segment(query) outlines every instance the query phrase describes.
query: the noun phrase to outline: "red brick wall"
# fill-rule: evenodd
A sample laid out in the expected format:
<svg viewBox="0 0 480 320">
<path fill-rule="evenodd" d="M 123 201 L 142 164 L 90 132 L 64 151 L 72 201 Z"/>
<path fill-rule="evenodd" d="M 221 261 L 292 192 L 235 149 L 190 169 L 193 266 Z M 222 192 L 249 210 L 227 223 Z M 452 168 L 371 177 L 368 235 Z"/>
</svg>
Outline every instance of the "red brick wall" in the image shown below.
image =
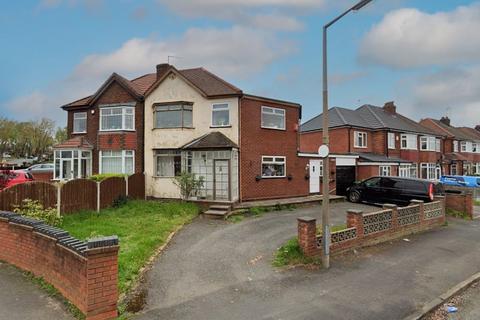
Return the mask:
<svg viewBox="0 0 480 320">
<path fill-rule="evenodd" d="M 85 257 L 59 244 L 56 239 L 39 232 L 34 231 L 33 227 L 9 221 L 9 218 L 0 217 L 0 242 L 2 246 L 0 253 L 0 259 L 43 278 L 59 290 L 65 298 L 69 300 L 83 312 L 89 320 L 96 319 L 114 319 L 117 315 L 117 307 L 118 292 L 117 285 L 118 264 L 117 260 L 118 246 L 93 249 L 87 250 Z"/>
<path fill-rule="evenodd" d="M 471 219 L 473 219 L 473 196 L 470 190 L 462 194 L 458 194 L 446 193 L 446 208 L 449 209 L 464 213 Z"/>
<path fill-rule="evenodd" d="M 332 129 L 329 131 L 330 139 L 330 152 L 334 154 L 343 154 L 348 153 L 350 148 L 348 136 L 351 129 L 347 128 L 340 128 L 336 129 Z M 317 131 L 313 132 L 305 132 L 300 134 L 300 148 L 301 152 L 317 153 L 319 148 L 323 143 L 323 136 L 321 131 Z"/>
<path fill-rule="evenodd" d="M 382 155 L 386 155 L 387 153 L 386 148 L 387 150 L 387 136 L 386 138 L 387 132 L 385 131 L 377 131 L 371 133 L 372 144 L 371 147 L 372 152 L 378 154 Z"/>
<path fill-rule="evenodd" d="M 240 193 L 241 201 L 260 199 L 304 196 L 309 194 L 309 183 L 305 178 L 308 159 L 297 157 L 299 139 L 298 130 L 300 114 L 300 108 L 277 103 L 265 102 L 247 98 L 242 98 L 240 102 Z M 261 164 L 262 156 L 286 156 L 286 174 L 292 178 L 273 178 L 256 181 L 256 177 L 261 175 Z M 261 129 L 261 106 L 281 108 L 286 110 L 286 130 Z"/>
<path fill-rule="evenodd" d="M 93 174 L 97 174 L 99 170 L 99 150 L 135 150 L 135 173 L 142 173 L 144 170 L 144 147 L 144 103 L 137 101 L 132 95 L 116 82 L 113 82 L 110 86 L 93 105 L 93 106 L 87 109 L 68 110 L 67 130 L 69 138 L 76 136 L 85 136 L 90 143 L 94 145 L 92 160 L 92 170 Z M 99 105 L 122 103 L 131 103 L 136 101 L 135 110 L 135 132 L 99 132 L 99 120 L 100 116 Z M 87 111 L 87 134 L 73 134 L 73 113 Z M 94 114 L 90 113 L 94 109 Z"/>
</svg>

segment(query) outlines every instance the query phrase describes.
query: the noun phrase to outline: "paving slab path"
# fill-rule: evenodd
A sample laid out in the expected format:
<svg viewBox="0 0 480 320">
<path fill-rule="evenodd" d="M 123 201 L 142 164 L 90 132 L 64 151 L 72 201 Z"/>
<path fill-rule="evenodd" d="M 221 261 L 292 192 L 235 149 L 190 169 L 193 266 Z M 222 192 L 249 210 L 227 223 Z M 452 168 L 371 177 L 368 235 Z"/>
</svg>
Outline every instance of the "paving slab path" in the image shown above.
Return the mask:
<svg viewBox="0 0 480 320">
<path fill-rule="evenodd" d="M 319 218 L 321 214 L 319 206 L 282 212 L 273 212 L 234 224 L 221 221 L 213 221 L 199 218 L 179 232 L 148 274 L 148 286 L 147 307 L 136 319 L 227 319 L 231 320 L 250 319 L 369 319 L 401 319 L 453 286 L 479 271 L 480 267 L 480 221 L 451 220 L 448 227 L 409 237 L 407 241 L 401 240 L 365 249 L 333 259 L 331 270 L 307 270 L 303 268 L 280 270 L 271 266 L 274 251 L 287 240 L 296 235 L 296 218 L 307 215 Z M 345 211 L 354 205 L 347 203 L 332 204 L 332 224 L 345 223 Z M 371 211 L 379 209 L 371 206 L 355 205 L 356 209 Z"/>
<path fill-rule="evenodd" d="M 49 297 L 47 293 L 38 287 L 24 276 L 21 271 L 4 263 L 0 263 L 0 319 L 17 320 L 35 319 L 36 320 L 52 320 L 75 319 L 70 314 L 66 312 L 62 303 L 56 299 Z"/>
</svg>

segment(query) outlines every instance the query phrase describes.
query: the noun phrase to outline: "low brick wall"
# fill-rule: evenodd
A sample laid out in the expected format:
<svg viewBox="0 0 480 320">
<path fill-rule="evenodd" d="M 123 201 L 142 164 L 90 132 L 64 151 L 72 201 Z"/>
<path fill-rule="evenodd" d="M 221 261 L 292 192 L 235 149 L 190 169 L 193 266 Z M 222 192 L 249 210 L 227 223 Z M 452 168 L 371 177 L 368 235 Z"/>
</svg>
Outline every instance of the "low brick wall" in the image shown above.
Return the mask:
<svg viewBox="0 0 480 320">
<path fill-rule="evenodd" d="M 394 205 L 385 205 L 383 210 L 371 213 L 366 213 L 356 210 L 349 210 L 347 213 L 347 229 L 331 233 L 330 254 L 333 255 L 355 248 L 372 245 L 388 241 L 410 234 L 428 230 L 441 225 L 445 222 L 445 203 L 443 197 L 439 197 L 436 202 L 426 203 L 419 201 L 412 201 L 411 205 L 407 207 L 398 207 Z M 323 236 L 317 234 L 316 219 L 305 217 L 298 219 L 298 239 L 300 247 L 305 255 L 310 257 L 320 255 L 322 251 L 322 246 Z"/>
<path fill-rule="evenodd" d="M 464 213 L 472 220 L 474 215 L 474 210 L 473 193 L 470 191 L 464 191 L 458 194 L 454 193 L 446 193 L 446 208 L 449 209 Z"/>
<path fill-rule="evenodd" d="M 118 283 L 118 237 L 101 238 L 84 242 L 71 237 L 66 231 L 46 225 L 40 221 L 18 215 L 13 213 L 0 211 L 0 259 L 43 278 L 57 289 L 83 313 L 88 320 L 113 319 L 117 317 Z"/>
</svg>

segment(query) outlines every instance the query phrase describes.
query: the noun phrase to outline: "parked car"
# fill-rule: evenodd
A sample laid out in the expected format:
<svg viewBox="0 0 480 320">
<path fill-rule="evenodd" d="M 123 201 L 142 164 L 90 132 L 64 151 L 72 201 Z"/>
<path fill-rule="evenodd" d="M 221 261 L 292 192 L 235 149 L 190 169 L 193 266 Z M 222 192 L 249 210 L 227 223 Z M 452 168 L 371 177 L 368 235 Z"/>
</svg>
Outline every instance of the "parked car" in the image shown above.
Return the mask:
<svg viewBox="0 0 480 320">
<path fill-rule="evenodd" d="M 445 185 L 453 186 L 466 187 L 480 187 L 480 177 L 474 176 L 442 176 L 440 180 L 441 183 Z"/>
<path fill-rule="evenodd" d="M 52 163 L 46 163 L 42 164 L 39 164 L 33 165 L 29 167 L 26 169 L 24 169 L 32 174 L 36 174 L 51 173 L 53 174 L 54 170 L 54 164 Z"/>
<path fill-rule="evenodd" d="M 11 187 L 11 186 L 31 181 L 35 180 L 34 179 L 31 173 L 21 170 L 4 170 L 0 171 L 0 189 Z"/>
<path fill-rule="evenodd" d="M 373 177 L 355 184 L 347 189 L 347 197 L 349 201 L 354 203 L 363 202 L 378 204 L 390 203 L 402 206 L 408 205 L 413 200 L 422 200 L 426 202 L 430 202 L 434 200 L 434 196 L 444 194 L 442 183 L 428 180 L 408 178 L 392 177 Z"/>
</svg>

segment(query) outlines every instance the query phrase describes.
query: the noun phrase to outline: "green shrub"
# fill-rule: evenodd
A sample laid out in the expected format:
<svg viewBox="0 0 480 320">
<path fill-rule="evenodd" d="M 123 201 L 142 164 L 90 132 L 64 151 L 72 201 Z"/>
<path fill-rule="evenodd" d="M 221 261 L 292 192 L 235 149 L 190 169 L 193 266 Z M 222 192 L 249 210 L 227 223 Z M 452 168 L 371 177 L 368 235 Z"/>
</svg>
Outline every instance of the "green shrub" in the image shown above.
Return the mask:
<svg viewBox="0 0 480 320">
<path fill-rule="evenodd" d="M 180 175 L 175 177 L 173 181 L 175 185 L 179 187 L 182 199 L 187 200 L 193 196 L 197 196 L 198 192 L 204 185 L 204 176 L 200 176 L 198 179 L 195 174 L 186 172 L 182 172 Z"/>
<path fill-rule="evenodd" d="M 129 176 L 126 174 L 97 174 L 92 176 L 88 178 L 94 181 L 99 182 L 100 182 L 109 178 L 113 177 L 117 177 L 124 178 Z"/>
<path fill-rule="evenodd" d="M 47 224 L 54 226 L 59 226 L 62 222 L 62 217 L 57 215 L 57 211 L 55 208 L 51 208 L 45 209 L 43 205 L 39 201 L 35 200 L 27 199 L 23 199 L 21 206 L 15 206 L 14 211 L 16 213 L 43 221 Z"/>
<path fill-rule="evenodd" d="M 315 257 L 311 258 L 305 256 L 302 251 L 299 245 L 297 237 L 296 237 L 289 240 L 281 247 L 277 251 L 272 264 L 276 267 L 280 267 L 292 265 L 318 264 L 320 264 L 320 259 Z"/>
<path fill-rule="evenodd" d="M 130 199 L 126 196 L 122 195 L 115 199 L 112 205 L 114 208 L 118 208 L 123 206 L 127 204 L 129 200 Z"/>
</svg>

